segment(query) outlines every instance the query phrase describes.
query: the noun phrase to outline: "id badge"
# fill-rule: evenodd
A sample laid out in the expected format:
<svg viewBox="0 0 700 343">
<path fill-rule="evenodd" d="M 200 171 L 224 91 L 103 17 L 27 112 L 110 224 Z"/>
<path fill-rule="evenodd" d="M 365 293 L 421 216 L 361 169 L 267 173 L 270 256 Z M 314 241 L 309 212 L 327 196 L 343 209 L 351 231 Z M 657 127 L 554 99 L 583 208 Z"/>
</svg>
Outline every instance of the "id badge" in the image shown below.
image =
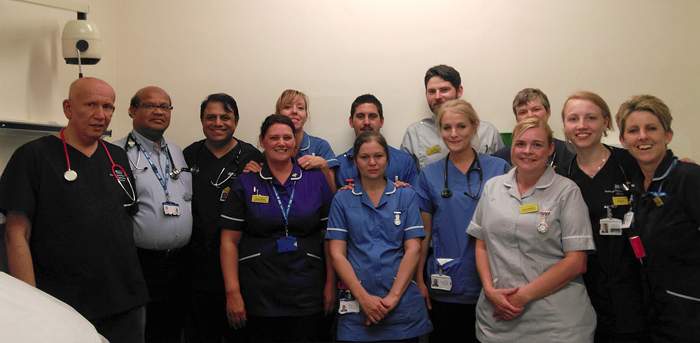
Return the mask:
<svg viewBox="0 0 700 343">
<path fill-rule="evenodd" d="M 447 275 L 437 274 L 432 274 L 431 277 L 431 288 L 437 290 L 451 291 L 452 287 L 452 282 L 451 277 Z"/>
<path fill-rule="evenodd" d="M 163 203 L 163 211 L 166 216 L 179 216 L 180 214 L 179 209 L 179 205 L 176 203 L 169 201 L 167 201 Z"/>
<path fill-rule="evenodd" d="M 605 236 L 622 236 L 622 220 L 615 218 L 604 218 L 600 220 L 600 227 L 599 234 Z"/>
<path fill-rule="evenodd" d="M 227 186 L 221 190 L 219 201 L 221 202 L 225 202 L 228 197 L 229 194 L 231 189 L 229 186 Z"/>
<path fill-rule="evenodd" d="M 279 238 L 276 242 L 277 248 L 277 252 L 280 253 L 291 252 L 296 251 L 298 247 L 296 237 L 292 236 L 286 236 Z"/>
<path fill-rule="evenodd" d="M 269 196 L 261 195 L 257 194 L 253 194 L 251 198 L 251 202 L 254 203 L 268 204 L 269 202 Z"/>
<path fill-rule="evenodd" d="M 622 228 L 630 228 L 633 222 L 634 216 L 634 212 L 630 211 L 624 215 L 623 223 L 622 224 Z"/>
<path fill-rule="evenodd" d="M 338 313 L 342 315 L 343 314 L 354 313 L 358 313 L 360 312 L 360 308 L 359 303 L 357 300 L 340 300 L 339 303 Z"/>
</svg>

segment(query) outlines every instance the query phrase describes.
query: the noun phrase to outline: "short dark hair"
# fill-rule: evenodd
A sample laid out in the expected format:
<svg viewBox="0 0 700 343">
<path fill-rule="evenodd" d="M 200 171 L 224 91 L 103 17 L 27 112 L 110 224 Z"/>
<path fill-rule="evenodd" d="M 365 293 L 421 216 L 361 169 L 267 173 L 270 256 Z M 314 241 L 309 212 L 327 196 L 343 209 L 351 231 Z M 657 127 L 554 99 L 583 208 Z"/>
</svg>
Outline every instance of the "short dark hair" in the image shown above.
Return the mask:
<svg viewBox="0 0 700 343">
<path fill-rule="evenodd" d="M 271 126 L 275 124 L 281 124 L 289 126 L 294 134 L 296 133 L 293 123 L 289 117 L 283 115 L 277 114 L 271 114 L 265 118 L 261 126 L 260 130 L 260 134 L 259 139 L 263 139 L 265 135 Z"/>
<path fill-rule="evenodd" d="M 350 113 L 350 117 L 353 116 L 358 106 L 365 103 L 374 104 L 377 108 L 379 116 L 382 120 L 384 119 L 383 114 L 383 110 L 382 105 L 378 98 L 371 94 L 364 94 L 359 96 L 355 99 L 351 105 Z"/>
<path fill-rule="evenodd" d="M 438 65 L 428 69 L 425 75 L 424 80 L 424 85 L 427 89 L 427 84 L 429 80 L 433 77 L 437 76 L 444 80 L 449 82 L 457 90 L 461 85 L 461 77 L 458 71 L 451 66 L 443 65 Z"/>
<path fill-rule="evenodd" d="M 369 142 L 374 141 L 378 142 L 383 148 L 388 160 L 389 154 L 389 150 L 388 145 L 383 135 L 377 132 L 371 131 L 364 131 L 357 136 L 354 142 L 353 147 L 353 159 L 357 158 L 359 151 L 362 145 Z"/>
<path fill-rule="evenodd" d="M 236 124 L 239 120 L 239 114 L 237 104 L 234 98 L 229 95 L 225 93 L 215 93 L 207 96 L 207 98 L 201 103 L 200 110 L 200 120 L 203 118 L 204 112 L 208 104 L 213 102 L 217 102 L 222 104 L 226 112 L 233 112 Z"/>
</svg>

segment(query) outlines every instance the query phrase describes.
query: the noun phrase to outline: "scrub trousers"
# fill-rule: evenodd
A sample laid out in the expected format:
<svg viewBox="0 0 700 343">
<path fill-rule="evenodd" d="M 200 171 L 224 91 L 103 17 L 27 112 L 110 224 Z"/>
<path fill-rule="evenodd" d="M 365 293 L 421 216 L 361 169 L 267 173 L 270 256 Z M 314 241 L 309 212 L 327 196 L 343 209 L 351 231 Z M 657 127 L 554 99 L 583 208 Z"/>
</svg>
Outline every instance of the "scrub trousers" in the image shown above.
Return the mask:
<svg viewBox="0 0 700 343">
<path fill-rule="evenodd" d="M 432 308 L 429 312 L 432 323 L 434 328 L 429 337 L 429 343 L 453 342 L 456 338 L 459 342 L 467 343 L 478 342 L 475 333 L 476 304 L 464 304 L 440 302 L 431 299 Z"/>
</svg>

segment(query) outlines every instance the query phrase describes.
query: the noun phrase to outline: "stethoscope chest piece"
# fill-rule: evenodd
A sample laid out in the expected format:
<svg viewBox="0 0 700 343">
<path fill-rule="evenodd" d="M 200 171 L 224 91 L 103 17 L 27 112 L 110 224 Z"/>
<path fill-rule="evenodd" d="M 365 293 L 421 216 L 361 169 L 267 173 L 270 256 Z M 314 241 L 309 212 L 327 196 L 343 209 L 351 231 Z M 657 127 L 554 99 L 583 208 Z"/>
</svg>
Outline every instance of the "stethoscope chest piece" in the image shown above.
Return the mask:
<svg viewBox="0 0 700 343">
<path fill-rule="evenodd" d="M 446 188 L 444 188 L 441 192 L 441 197 L 444 198 L 450 198 L 452 195 L 452 191 L 450 189 Z"/>
<path fill-rule="evenodd" d="M 72 182 L 76 180 L 78 176 L 77 172 L 75 170 L 69 169 L 64 172 L 64 179 L 67 181 Z"/>
</svg>

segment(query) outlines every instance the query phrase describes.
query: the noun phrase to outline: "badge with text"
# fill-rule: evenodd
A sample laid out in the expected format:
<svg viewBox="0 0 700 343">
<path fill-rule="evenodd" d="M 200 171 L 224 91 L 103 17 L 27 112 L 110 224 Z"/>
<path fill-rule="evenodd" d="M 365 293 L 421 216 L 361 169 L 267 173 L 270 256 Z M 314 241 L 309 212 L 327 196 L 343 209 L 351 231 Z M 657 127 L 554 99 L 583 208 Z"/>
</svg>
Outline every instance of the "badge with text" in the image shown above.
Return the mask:
<svg viewBox="0 0 700 343">
<path fill-rule="evenodd" d="M 426 155 L 430 156 L 431 155 L 442 152 L 441 151 L 441 147 L 439 145 L 435 145 L 426 149 Z"/>
<path fill-rule="evenodd" d="M 617 218 L 604 218 L 600 220 L 600 228 L 599 233 L 603 236 L 622 236 L 622 227 L 623 221 Z"/>
<path fill-rule="evenodd" d="M 269 196 L 256 194 L 253 194 L 251 200 L 254 203 L 268 204 L 269 202 Z"/>
<path fill-rule="evenodd" d="M 626 206 L 630 204 L 629 198 L 626 196 L 613 196 L 612 199 L 612 204 L 615 206 Z"/>
<path fill-rule="evenodd" d="M 438 290 L 451 291 L 452 287 L 452 282 L 451 277 L 447 275 L 437 274 L 432 274 L 431 277 L 431 282 L 430 284 L 432 289 Z"/>
<path fill-rule="evenodd" d="M 339 303 L 338 314 L 356 313 L 360 313 L 360 308 L 359 303 L 348 289 L 339 289 Z"/>
<path fill-rule="evenodd" d="M 176 203 L 169 201 L 167 201 L 162 204 L 163 206 L 163 211 L 166 216 L 179 216 L 180 214 L 179 209 L 179 205 Z"/>
<path fill-rule="evenodd" d="M 521 214 L 525 214 L 534 213 L 539 211 L 539 207 L 538 204 L 534 203 L 527 203 L 519 206 L 519 213 Z"/>
<path fill-rule="evenodd" d="M 292 252 L 297 250 L 298 248 L 296 237 L 292 236 L 286 236 L 279 238 L 276 243 L 277 245 L 277 252 L 279 253 Z"/>
</svg>

